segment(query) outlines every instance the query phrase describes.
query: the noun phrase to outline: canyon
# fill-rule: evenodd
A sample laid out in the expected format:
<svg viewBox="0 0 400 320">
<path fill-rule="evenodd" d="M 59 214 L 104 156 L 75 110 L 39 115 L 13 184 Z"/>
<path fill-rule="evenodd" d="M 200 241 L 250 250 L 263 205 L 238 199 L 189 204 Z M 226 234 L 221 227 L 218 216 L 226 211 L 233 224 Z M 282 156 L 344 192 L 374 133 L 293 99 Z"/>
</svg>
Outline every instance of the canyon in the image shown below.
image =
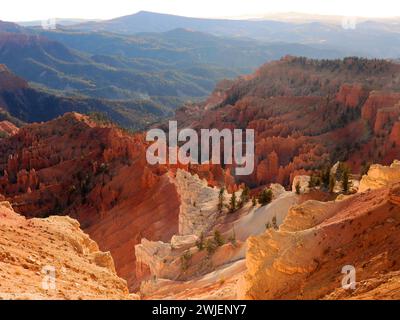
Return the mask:
<svg viewBox="0 0 400 320">
<path fill-rule="evenodd" d="M 118 273 L 126 279 L 131 287 L 136 287 L 134 246 L 144 238 L 168 241 L 178 230 L 179 220 L 180 196 L 173 180 L 175 169 L 168 170 L 167 166 L 151 166 L 147 164 L 145 152 L 147 144 L 142 134 L 132 135 L 121 129 L 114 126 L 97 122 L 89 117 L 75 113 L 69 113 L 62 117 L 43 124 L 31 124 L 20 129 L 17 134 L 3 140 L 0 146 L 0 192 L 11 202 L 16 211 L 30 218 L 35 217 L 41 218 L 53 215 L 67 215 L 78 220 L 82 226 L 103 250 L 111 251 L 115 260 Z M 236 188 L 232 177 L 226 175 L 220 167 L 212 168 L 208 165 L 203 168 L 199 166 L 199 175 L 213 183 L 218 179 L 222 179 L 232 188 Z"/>
<path fill-rule="evenodd" d="M 5 133 L 0 139 L 0 166 L 1 222 L 5 233 L 0 238 L 5 253 L 0 260 L 7 268 L 0 274 L 6 286 L 2 290 L 10 291 L 15 282 L 22 276 L 20 291 L 6 295 L 15 299 L 28 287 L 39 281 L 40 274 L 28 279 L 47 260 L 37 252 L 50 252 L 61 268 L 71 266 L 74 271 L 61 291 L 50 298 L 185 299 L 398 299 L 399 255 L 397 245 L 399 232 L 400 134 L 400 89 L 399 66 L 389 61 L 352 58 L 335 61 L 321 61 L 287 57 L 262 67 L 254 74 L 231 81 L 221 82 L 206 102 L 189 104 L 177 111 L 176 119 L 180 128 L 255 129 L 255 171 L 248 177 L 234 175 L 234 165 L 157 164 L 151 166 L 146 159 L 146 151 L 150 145 L 143 132 L 132 133 L 99 117 L 71 112 L 46 122 L 17 126 L 8 120 L 1 122 L 0 127 Z M 335 184 L 332 192 L 320 185 L 309 185 L 313 177 L 339 161 L 350 169 L 352 188 L 346 193 L 340 183 Z M 342 266 L 355 265 L 358 286 L 351 292 L 340 286 Z M 32 241 L 26 256 L 40 256 L 43 261 L 34 267 L 20 251 L 18 259 L 12 259 L 17 253 L 25 236 Z M 69 291 L 75 277 L 78 284 L 88 278 L 88 289 L 79 296 Z M 272 193 L 269 204 L 251 200 L 267 189 Z M 228 207 L 234 195 L 243 202 L 232 210 Z M 36 288 L 32 298 L 45 298 L 46 293 Z M 103 274 L 94 278 L 88 277 L 89 272 Z M 100 291 L 94 290 L 99 282 L 103 286 Z M 77 250 L 70 241 L 83 248 Z M 248 185 L 250 194 L 244 199 Z M 40 233 L 42 224 L 47 232 Z M 72 267 L 73 260 L 80 266 Z M 47 247 L 39 248 L 42 241 Z"/>
</svg>

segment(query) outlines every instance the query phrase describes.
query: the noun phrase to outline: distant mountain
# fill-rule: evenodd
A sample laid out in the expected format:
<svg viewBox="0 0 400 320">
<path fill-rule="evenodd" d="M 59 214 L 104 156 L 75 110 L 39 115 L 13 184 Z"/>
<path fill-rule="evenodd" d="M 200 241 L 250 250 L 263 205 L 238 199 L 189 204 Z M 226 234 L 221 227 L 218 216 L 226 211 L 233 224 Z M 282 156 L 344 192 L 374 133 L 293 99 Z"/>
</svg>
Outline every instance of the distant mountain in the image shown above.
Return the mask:
<svg viewBox="0 0 400 320">
<path fill-rule="evenodd" d="M 55 30 L 45 30 L 41 28 L 25 28 L 12 23 L 0 22 L 0 62 L 6 65 L 14 74 L 30 82 L 24 93 L 25 100 L 18 96 L 7 96 L 10 114 L 24 121 L 37 121 L 48 120 L 64 111 L 76 111 L 80 112 L 103 111 L 120 124 L 137 129 L 173 114 L 174 110 L 186 102 L 196 102 L 208 96 L 218 82 L 227 78 L 234 78 L 242 74 L 249 74 L 264 62 L 279 59 L 283 56 L 290 55 L 322 59 L 342 58 L 360 43 L 370 44 L 369 34 L 380 39 L 374 47 L 377 52 L 383 49 L 389 56 L 400 48 L 395 40 L 397 33 L 390 33 L 378 23 L 364 22 L 358 29 L 351 31 L 342 29 L 338 26 L 319 23 L 307 24 L 295 24 L 276 22 L 195 19 L 142 12 L 132 16 L 102 22 L 103 28 L 92 28 L 97 22 L 79 24 L 72 27 L 59 27 Z M 140 32 L 133 35 L 112 33 L 116 21 L 125 21 L 127 27 L 138 19 L 148 19 L 144 27 L 134 31 L 152 31 L 153 18 L 160 18 L 159 23 L 165 22 L 165 28 L 179 27 L 165 32 Z M 62 99 L 62 106 L 58 109 L 58 102 L 50 107 L 52 111 L 47 114 L 40 107 L 35 115 L 31 113 L 35 102 L 44 108 L 55 97 Z M 270 42 L 237 36 L 236 32 L 242 35 L 241 30 L 252 33 L 257 39 L 256 29 L 265 37 L 275 41 Z M 291 43 L 274 40 L 286 38 L 290 40 L 297 40 L 304 43 Z M 343 44 L 351 40 L 346 34 L 356 38 L 346 49 Z M 331 44 L 335 41 L 342 44 L 341 49 Z M 190 28 L 179 26 L 189 24 Z M 228 34 L 223 37 L 215 34 Z M 385 42 L 392 43 L 386 47 Z"/>
<path fill-rule="evenodd" d="M 379 20 L 375 21 L 355 20 L 355 25 L 350 24 L 346 29 L 340 24 L 319 19 L 304 23 L 300 22 L 295 23 L 270 20 L 240 20 L 206 19 L 183 17 L 179 16 L 141 11 L 135 14 L 105 21 L 78 24 L 70 27 L 76 30 L 103 32 L 111 32 L 123 34 L 134 34 L 144 32 L 163 32 L 178 28 L 184 28 L 209 33 L 220 36 L 237 37 L 248 37 L 269 42 L 276 41 L 316 45 L 322 48 L 344 50 L 347 54 L 386 58 L 392 58 L 400 56 L 400 35 L 398 21 L 385 21 Z"/>
<path fill-rule="evenodd" d="M 128 66 L 120 68 L 113 66 L 107 65 L 105 60 L 99 62 L 84 54 L 71 50 L 59 42 L 50 40 L 42 36 L 10 33 L 0 33 L 0 61 L 5 64 L 18 75 L 30 81 L 46 86 L 47 88 L 96 97 L 115 99 L 132 99 L 137 98 L 141 95 L 158 96 L 166 96 L 201 97 L 207 94 L 212 88 L 214 83 L 205 79 L 197 79 L 189 74 L 180 74 L 174 70 L 167 70 L 144 72 Z"/>
<path fill-rule="evenodd" d="M 186 102 L 199 100 L 207 96 L 219 81 L 225 78 L 233 78 L 242 73 L 248 73 L 267 60 L 276 59 L 287 53 L 316 57 L 332 57 L 341 56 L 340 52 L 316 49 L 303 45 L 279 43 L 270 44 L 260 43 L 254 40 L 221 38 L 204 33 L 178 29 L 162 33 L 144 33 L 136 36 L 64 30 L 44 30 L 40 28 L 25 28 L 12 23 L 1 22 L 0 27 L 0 61 L 15 75 L 10 83 L 24 83 L 12 91 L 0 86 L 3 109 L 1 119 L 17 122 L 47 121 L 69 111 L 77 111 L 83 113 L 98 111 L 104 112 L 113 120 L 121 125 L 134 129 L 141 129 L 156 121 L 172 115 L 175 108 Z"/>
<path fill-rule="evenodd" d="M 65 46 L 97 56 L 102 55 L 113 56 L 114 61 L 108 60 L 115 68 L 116 59 L 126 68 L 140 69 L 144 71 L 175 69 L 191 74 L 188 70 L 196 68 L 220 70 L 220 78 L 224 76 L 231 77 L 235 74 L 249 73 L 266 61 L 277 59 L 288 54 L 318 58 L 329 58 L 340 57 L 344 55 L 342 51 L 318 49 L 305 45 L 279 42 L 267 43 L 244 38 L 235 38 L 219 37 L 206 33 L 179 28 L 170 31 L 159 33 L 140 33 L 133 36 L 128 36 L 97 32 L 72 32 L 67 30 L 43 31 L 39 33 L 49 39 L 63 43 Z"/>
<path fill-rule="evenodd" d="M 179 28 L 182 28 L 226 36 L 256 36 L 261 37 L 264 32 L 271 32 L 273 29 L 277 31 L 290 28 L 289 24 L 276 21 L 262 21 L 215 19 L 192 18 L 167 14 L 156 13 L 144 11 L 138 13 L 104 21 L 83 23 L 70 27 L 74 29 L 99 32 L 104 31 L 125 34 L 132 34 L 144 32 L 156 32 L 156 33 L 168 31 Z"/>
<path fill-rule="evenodd" d="M 44 92 L 31 87 L 26 81 L 18 77 L 9 71 L 4 65 L 0 65 L 0 121 L 7 120 L 17 125 L 21 125 L 27 122 L 39 122 L 51 120 L 67 112 L 75 111 L 85 113 L 99 112 L 123 126 L 136 130 L 142 129 L 152 123 L 173 113 L 170 108 L 165 107 L 161 100 L 158 104 L 148 100 L 137 100 L 115 101 L 80 97 L 64 97 Z"/>
<path fill-rule="evenodd" d="M 168 108 L 173 109 L 188 100 L 198 100 L 207 96 L 213 89 L 217 82 L 225 78 L 233 78 L 244 73 L 250 73 L 259 65 L 269 60 L 278 59 L 282 56 L 288 54 L 318 58 L 329 58 L 340 57 L 344 54 L 334 50 L 316 49 L 306 45 L 279 43 L 261 43 L 256 40 L 223 38 L 200 32 L 195 32 L 184 29 L 177 29 L 162 33 L 144 33 L 133 36 L 129 36 L 107 33 L 72 31 L 59 28 L 55 30 L 44 30 L 40 28 L 25 28 L 9 23 L 0 25 L 0 62 L 5 64 L 17 75 L 29 81 L 34 87 L 60 95 L 75 97 L 87 97 L 116 100 L 147 100 L 157 104 L 162 102 Z"/>
</svg>

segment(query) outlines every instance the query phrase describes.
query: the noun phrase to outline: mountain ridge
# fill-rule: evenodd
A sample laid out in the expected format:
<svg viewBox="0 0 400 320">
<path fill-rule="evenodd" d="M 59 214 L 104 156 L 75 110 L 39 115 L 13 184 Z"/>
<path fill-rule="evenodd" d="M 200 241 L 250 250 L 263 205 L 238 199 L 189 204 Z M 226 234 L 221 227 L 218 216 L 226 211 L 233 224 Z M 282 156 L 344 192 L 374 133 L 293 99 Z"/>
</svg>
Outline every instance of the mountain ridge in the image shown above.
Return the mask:
<svg viewBox="0 0 400 320">
<path fill-rule="evenodd" d="M 246 37 L 269 42 L 279 41 L 313 45 L 318 48 L 335 49 L 344 51 L 346 55 L 356 55 L 368 57 L 396 58 L 400 53 L 397 48 L 400 43 L 399 29 L 397 25 L 386 21 L 378 21 L 372 24 L 364 21 L 357 23 L 354 28 L 348 29 L 339 24 L 317 21 L 310 21 L 298 23 L 288 22 L 282 22 L 274 20 L 242 20 L 194 18 L 150 12 L 141 12 L 135 14 L 116 18 L 96 23 L 80 24 L 69 27 L 74 30 L 98 31 L 107 31 L 124 34 L 133 34 L 143 32 L 162 32 L 177 28 L 186 28 L 221 36 L 240 37 Z"/>
</svg>

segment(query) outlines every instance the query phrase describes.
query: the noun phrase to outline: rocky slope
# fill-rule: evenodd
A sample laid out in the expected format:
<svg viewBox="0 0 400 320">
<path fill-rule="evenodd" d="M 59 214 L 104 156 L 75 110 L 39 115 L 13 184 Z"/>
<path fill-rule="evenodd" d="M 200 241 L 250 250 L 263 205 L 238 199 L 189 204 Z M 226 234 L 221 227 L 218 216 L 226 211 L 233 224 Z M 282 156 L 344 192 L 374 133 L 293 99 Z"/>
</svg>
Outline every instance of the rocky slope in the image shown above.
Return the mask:
<svg viewBox="0 0 400 320">
<path fill-rule="evenodd" d="M 400 185 L 391 179 L 377 188 L 346 197 L 342 200 L 326 202 L 308 201 L 300 205 L 292 207 L 278 231 L 270 230 L 261 236 L 251 237 L 248 241 L 248 249 L 246 257 L 246 272 L 238 287 L 239 297 L 249 299 L 399 299 L 399 267 L 400 257 L 399 253 L 400 201 Z M 354 266 L 356 273 L 356 286 L 354 290 L 342 288 L 342 268 L 348 265 Z M 372 167 L 368 175 L 369 182 L 376 176 L 379 169 L 382 176 L 389 168 Z"/>
<path fill-rule="evenodd" d="M 285 191 L 276 185 L 271 186 L 274 191 L 274 200 L 267 206 L 253 208 L 247 205 L 233 215 L 221 215 L 212 229 L 220 231 L 225 242 L 213 252 L 199 248 L 199 237 L 195 235 L 174 235 L 169 243 L 144 240 L 134 249 L 142 272 L 147 272 L 147 279 L 143 277 L 139 294 L 145 299 L 315 299 L 398 299 L 400 273 L 398 247 L 400 220 L 400 185 L 396 179 L 399 169 L 396 160 L 390 167 L 372 166 L 367 174 L 361 179 L 360 188 L 367 180 L 371 187 L 365 191 L 361 190 L 353 195 L 340 195 L 336 200 L 323 202 L 315 200 L 320 197 L 311 189 L 298 196 L 295 192 Z M 346 266 L 353 266 L 355 271 L 355 290 L 341 287 L 345 275 L 342 270 Z M 267 222 L 273 222 L 272 217 L 276 218 L 277 227 L 264 229 Z M 198 178 L 184 175 L 193 184 Z M 205 244 L 213 235 L 205 232 Z M 384 183 L 381 177 L 387 177 Z M 234 234 L 234 241 L 229 236 Z"/>
<path fill-rule="evenodd" d="M 120 278 L 116 274 L 113 260 L 109 252 L 100 252 L 96 243 L 80 230 L 78 222 L 68 217 L 52 217 L 45 219 L 28 219 L 15 213 L 10 204 L 3 201 L 0 206 L 0 299 L 121 299 L 130 299 L 126 281 Z"/>
</svg>

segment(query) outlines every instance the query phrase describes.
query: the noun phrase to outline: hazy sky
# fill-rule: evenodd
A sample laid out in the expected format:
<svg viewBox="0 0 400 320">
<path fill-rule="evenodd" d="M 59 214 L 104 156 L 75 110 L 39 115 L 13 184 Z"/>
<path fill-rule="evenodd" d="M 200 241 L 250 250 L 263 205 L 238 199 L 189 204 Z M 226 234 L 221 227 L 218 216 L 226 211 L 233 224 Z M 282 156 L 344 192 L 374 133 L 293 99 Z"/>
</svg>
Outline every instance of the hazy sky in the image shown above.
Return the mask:
<svg viewBox="0 0 400 320">
<path fill-rule="evenodd" d="M 319 14 L 373 17 L 400 16 L 400 0 L 289 0 L 161 0 L 2 0 L 0 15 L 0 20 L 21 21 L 55 18 L 95 18 L 106 19 L 130 14 L 143 10 L 181 15 L 196 17 L 221 17 L 258 16 L 264 14 L 282 12 L 297 12 Z"/>
</svg>

